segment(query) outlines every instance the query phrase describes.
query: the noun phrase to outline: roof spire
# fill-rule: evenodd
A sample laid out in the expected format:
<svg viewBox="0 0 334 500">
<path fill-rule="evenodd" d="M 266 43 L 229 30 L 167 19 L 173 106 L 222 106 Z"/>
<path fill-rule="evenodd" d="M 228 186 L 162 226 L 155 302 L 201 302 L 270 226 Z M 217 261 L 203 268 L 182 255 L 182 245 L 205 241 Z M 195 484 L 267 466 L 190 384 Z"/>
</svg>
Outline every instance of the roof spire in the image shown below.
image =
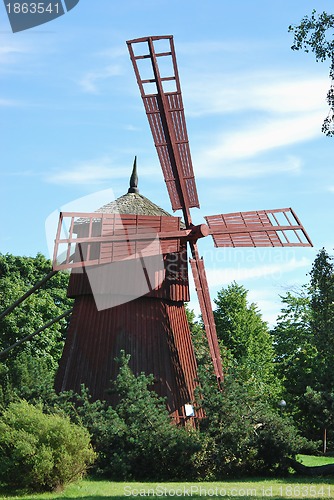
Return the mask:
<svg viewBox="0 0 334 500">
<path fill-rule="evenodd" d="M 130 186 L 128 190 L 128 193 L 139 193 L 138 186 L 137 164 L 137 157 L 135 156 L 134 160 L 132 173 L 130 179 Z"/>
</svg>

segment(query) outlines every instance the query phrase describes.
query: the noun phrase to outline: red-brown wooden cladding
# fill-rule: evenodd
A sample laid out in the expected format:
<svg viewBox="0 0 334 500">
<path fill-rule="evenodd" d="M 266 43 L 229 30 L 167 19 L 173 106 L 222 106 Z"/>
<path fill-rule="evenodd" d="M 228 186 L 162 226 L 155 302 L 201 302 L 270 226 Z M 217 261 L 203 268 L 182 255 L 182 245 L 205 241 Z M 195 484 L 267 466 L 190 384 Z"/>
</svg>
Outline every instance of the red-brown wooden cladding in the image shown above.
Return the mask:
<svg viewBox="0 0 334 500">
<path fill-rule="evenodd" d="M 312 246 L 311 242 L 305 230 L 299 221 L 296 215 L 291 208 L 284 208 L 282 209 L 268 210 L 244 212 L 240 212 L 210 216 L 205 217 L 210 229 L 216 247 L 275 247 L 280 246 L 285 247 Z"/>
<path fill-rule="evenodd" d="M 97 312 L 92 294 L 76 298 L 65 346 L 56 379 L 56 389 L 59 391 L 72 389 L 79 392 L 81 384 L 85 384 L 89 389 L 94 399 L 105 399 L 114 404 L 113 396 L 108 393 L 111 383 L 117 376 L 118 366 L 115 360 L 122 350 L 131 355 L 130 366 L 135 374 L 143 372 L 154 375 L 154 389 L 161 397 L 166 397 L 169 411 L 177 423 L 185 417 L 184 405 L 194 402 L 194 392 L 197 385 L 197 368 L 188 324 L 183 303 L 173 303 L 154 298 L 142 297 L 122 305 Z M 201 417 L 203 412 L 199 411 L 196 416 Z"/>
<path fill-rule="evenodd" d="M 186 244 L 182 243 L 180 252 L 168 254 L 164 256 L 164 264 L 165 278 L 163 282 L 159 281 L 160 285 L 145 295 L 147 297 L 152 297 L 169 300 L 187 302 L 190 300 L 188 276 L 188 264 Z M 70 276 L 69 285 L 67 295 L 72 298 L 93 293 L 91 287 L 87 274 L 80 269 L 76 269 Z M 104 281 L 110 280 L 110 273 L 104 273 L 102 265 L 100 277 L 101 282 L 100 284 L 102 289 L 106 288 Z"/>
</svg>

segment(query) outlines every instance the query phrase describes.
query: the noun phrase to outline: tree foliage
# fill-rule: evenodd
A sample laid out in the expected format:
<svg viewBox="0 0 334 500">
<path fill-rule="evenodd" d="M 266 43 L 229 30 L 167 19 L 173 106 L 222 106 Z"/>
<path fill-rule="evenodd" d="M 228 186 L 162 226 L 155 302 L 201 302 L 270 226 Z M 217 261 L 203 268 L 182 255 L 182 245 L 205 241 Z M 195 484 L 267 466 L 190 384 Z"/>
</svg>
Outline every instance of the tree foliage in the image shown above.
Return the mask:
<svg viewBox="0 0 334 500">
<path fill-rule="evenodd" d="M 334 270 L 333 258 L 323 248 L 316 257 L 310 272 L 310 282 L 297 297 L 290 293 L 283 299 L 284 307 L 273 331 L 274 342 L 277 358 L 278 371 L 283 380 L 285 391 L 285 397 L 299 427 L 306 437 L 316 441 L 321 439 L 325 428 L 329 430 L 329 437 L 333 444 L 334 420 L 333 416 L 334 402 L 334 376 L 333 372 L 334 352 Z"/>
<path fill-rule="evenodd" d="M 283 382 L 285 389 L 285 397 L 290 408 L 297 396 L 304 393 L 307 386 L 311 385 L 315 366 L 315 360 L 317 353 L 312 339 L 311 328 L 311 317 L 310 300 L 307 291 L 304 287 L 296 296 L 289 291 L 286 296 L 282 298 L 283 308 L 277 320 L 277 323 L 272 332 L 274 340 L 274 344 L 276 355 L 276 363 L 278 375 Z"/>
<path fill-rule="evenodd" d="M 285 301 L 286 307 L 275 335 L 271 336 L 256 305 L 249 303 L 245 288 L 235 283 L 220 291 L 216 299 L 215 317 L 226 378 L 220 391 L 213 372 L 207 341 L 202 322 L 196 320 L 192 311 L 187 311 L 199 367 L 200 385 L 197 404 L 203 406 L 206 414 L 198 429 L 182 428 L 172 425 L 165 403 L 152 391 L 153 377 L 142 374 L 134 376 L 129 367 L 129 358 L 124 353 L 119 360 L 119 374 L 113 386 L 117 402 L 113 408 L 104 401 L 92 401 L 87 390 L 83 387 L 81 394 L 67 393 L 55 394 L 53 387 L 54 372 L 62 349 L 66 322 L 56 325 L 42 336 L 24 344 L 0 364 L 0 403 L 6 407 L 13 401 L 23 398 L 36 405 L 43 404 L 44 413 L 69 416 L 72 422 L 88 429 L 97 457 L 93 472 L 112 479 L 137 480 L 169 480 L 203 478 L 219 479 L 237 475 L 286 473 L 289 461 L 300 450 L 301 442 L 290 420 L 278 411 L 277 402 L 282 398 L 280 376 L 285 380 L 285 390 L 299 366 L 304 369 L 303 360 L 309 362 L 309 379 L 305 377 L 300 385 L 298 412 L 302 415 L 304 403 L 317 409 L 316 420 L 312 421 L 313 429 L 325 415 L 328 421 L 331 406 L 325 398 L 320 385 L 314 384 L 313 372 L 319 365 L 320 342 L 311 342 L 313 325 L 317 325 L 320 337 L 330 324 L 321 314 L 326 308 L 331 311 L 331 294 L 324 303 L 322 290 L 327 289 L 331 278 L 331 261 L 325 258 L 315 269 L 312 285 L 313 295 L 296 299 L 291 294 Z M 7 346 L 19 337 L 34 330 L 53 317 L 68 309 L 69 302 L 66 297 L 67 275 L 59 273 L 36 294 L 26 301 L 0 323 L 2 348 Z M 4 309 L 50 270 L 50 262 L 40 255 L 34 258 L 0 256 L 0 295 Z M 295 345 L 302 335 L 305 349 L 303 357 Z M 312 313 L 312 304 L 318 310 L 319 318 Z"/>
<path fill-rule="evenodd" d="M 26 397 L 30 378 L 32 392 L 34 383 L 32 373 L 39 370 L 40 374 L 47 378 L 56 370 L 63 347 L 63 342 L 67 326 L 67 319 L 63 319 L 40 334 L 13 350 L 4 358 L 0 358 L 0 379 L 2 391 L 0 391 L 0 405 L 16 396 L 21 397 Z M 43 287 L 29 297 L 0 321 L 0 352 L 27 335 L 31 334 L 48 322 L 61 314 L 71 307 L 72 301 L 66 297 L 68 274 L 59 272 L 43 285 Z M 8 254 L 0 255 L 0 305 L 1 311 L 5 310 L 51 271 L 51 262 L 40 253 L 35 257 L 21 257 Z M 31 372 L 32 364 L 34 368 Z"/>
<path fill-rule="evenodd" d="M 301 21 L 299 25 L 290 25 L 288 30 L 294 34 L 294 42 L 292 46 L 292 50 L 303 50 L 307 53 L 311 51 L 315 54 L 316 61 L 322 62 L 328 60 L 330 61 L 330 66 L 329 75 L 332 81 L 330 88 L 327 94 L 327 101 L 330 108 L 329 114 L 324 120 L 322 127 L 322 131 L 328 136 L 334 136 L 334 41 L 333 37 L 334 19 L 334 14 L 329 14 L 325 12 L 318 14 L 314 9 L 310 16 L 305 16 Z"/>
<path fill-rule="evenodd" d="M 205 412 L 205 418 L 200 424 L 202 446 L 195 456 L 199 477 L 214 480 L 252 474 L 268 475 L 273 474 L 286 474 L 289 468 L 290 459 L 305 445 L 303 439 L 299 437 L 293 422 L 279 411 L 277 404 L 281 395 L 281 387 L 275 370 L 273 342 L 267 324 L 263 321 L 256 305 L 247 303 L 247 289 L 233 282 L 226 288 L 219 291 L 215 300 L 216 306 L 214 313 L 223 361 L 225 379 L 219 391 L 213 372 L 207 344 L 201 323 L 195 323 L 193 314 L 188 314 L 197 357 L 199 361 L 200 393 L 198 400 Z"/>
<path fill-rule="evenodd" d="M 255 393 L 260 393 L 265 397 L 278 400 L 280 388 L 275 371 L 273 342 L 266 322 L 264 322 L 258 309 L 254 303 L 249 304 L 247 298 L 247 290 L 242 286 L 234 282 L 226 288 L 219 291 L 215 300 L 216 306 L 214 313 L 217 330 L 217 334 L 222 345 L 225 349 L 224 353 L 228 360 L 228 365 L 232 365 L 249 390 Z"/>
<path fill-rule="evenodd" d="M 333 387 L 334 383 L 334 375 L 332 367 L 334 360 L 334 269 L 333 258 L 328 255 L 326 251 L 322 249 L 317 256 L 313 264 L 310 274 L 311 278 L 310 283 L 310 294 L 312 315 L 311 320 L 311 326 L 314 337 L 314 341 L 318 352 L 318 377 L 319 381 L 322 385 L 326 382 Z"/>
</svg>

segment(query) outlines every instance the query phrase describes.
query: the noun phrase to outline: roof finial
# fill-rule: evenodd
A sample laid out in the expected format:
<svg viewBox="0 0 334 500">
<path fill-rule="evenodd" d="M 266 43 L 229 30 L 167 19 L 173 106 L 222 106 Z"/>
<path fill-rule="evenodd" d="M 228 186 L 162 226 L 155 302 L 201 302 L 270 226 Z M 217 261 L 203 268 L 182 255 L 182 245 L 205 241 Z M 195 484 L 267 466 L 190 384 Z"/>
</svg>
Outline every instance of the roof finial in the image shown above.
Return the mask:
<svg viewBox="0 0 334 500">
<path fill-rule="evenodd" d="M 130 186 L 128 190 L 128 193 L 139 193 L 138 186 L 137 164 L 137 157 L 135 156 L 134 160 L 132 173 L 130 179 Z"/>
</svg>

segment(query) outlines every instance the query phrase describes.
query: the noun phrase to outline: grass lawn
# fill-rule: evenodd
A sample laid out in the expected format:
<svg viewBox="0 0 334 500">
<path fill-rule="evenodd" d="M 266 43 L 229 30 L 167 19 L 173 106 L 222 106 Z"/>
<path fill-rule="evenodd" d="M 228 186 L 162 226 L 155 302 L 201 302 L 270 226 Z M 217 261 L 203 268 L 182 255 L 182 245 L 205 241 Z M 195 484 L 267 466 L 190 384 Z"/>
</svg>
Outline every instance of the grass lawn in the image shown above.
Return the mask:
<svg viewBox="0 0 334 500">
<path fill-rule="evenodd" d="M 108 498 L 115 500 L 129 498 L 147 498 L 154 499 L 171 497 L 178 498 L 191 498 L 195 500 L 224 499 L 244 500 L 249 499 L 260 500 L 269 499 L 287 499 L 322 500 L 334 498 L 334 479 L 313 479 L 292 477 L 287 479 L 273 480 L 256 479 L 241 481 L 182 483 L 128 483 L 100 481 L 86 479 L 69 486 L 62 492 L 38 494 L 23 494 L 9 492 L 0 489 L 0 499 L 40 500 L 83 499 L 96 500 Z"/>
<path fill-rule="evenodd" d="M 334 463 L 334 457 L 320 456 L 319 456 L 298 455 L 297 459 L 304 465 L 307 466 L 318 466 L 323 465 L 330 464 Z"/>
<path fill-rule="evenodd" d="M 292 474 L 288 479 L 254 479 L 238 481 L 179 483 L 147 483 L 102 481 L 91 479 L 86 479 L 70 485 L 63 492 L 37 494 L 15 493 L 0 486 L 0 499 L 12 500 L 16 499 L 25 500 L 50 500 L 77 499 L 96 500 L 108 498 L 114 500 L 139 498 L 161 499 L 169 497 L 180 498 L 191 498 L 195 500 L 209 500 L 213 499 L 244 500 L 252 499 L 257 500 L 271 499 L 276 500 L 280 499 L 301 500 L 319 500 L 334 499 L 334 478 L 304 478 Z M 334 462 L 334 457 L 313 457 L 301 455 L 297 458 L 305 465 L 311 466 Z"/>
</svg>

